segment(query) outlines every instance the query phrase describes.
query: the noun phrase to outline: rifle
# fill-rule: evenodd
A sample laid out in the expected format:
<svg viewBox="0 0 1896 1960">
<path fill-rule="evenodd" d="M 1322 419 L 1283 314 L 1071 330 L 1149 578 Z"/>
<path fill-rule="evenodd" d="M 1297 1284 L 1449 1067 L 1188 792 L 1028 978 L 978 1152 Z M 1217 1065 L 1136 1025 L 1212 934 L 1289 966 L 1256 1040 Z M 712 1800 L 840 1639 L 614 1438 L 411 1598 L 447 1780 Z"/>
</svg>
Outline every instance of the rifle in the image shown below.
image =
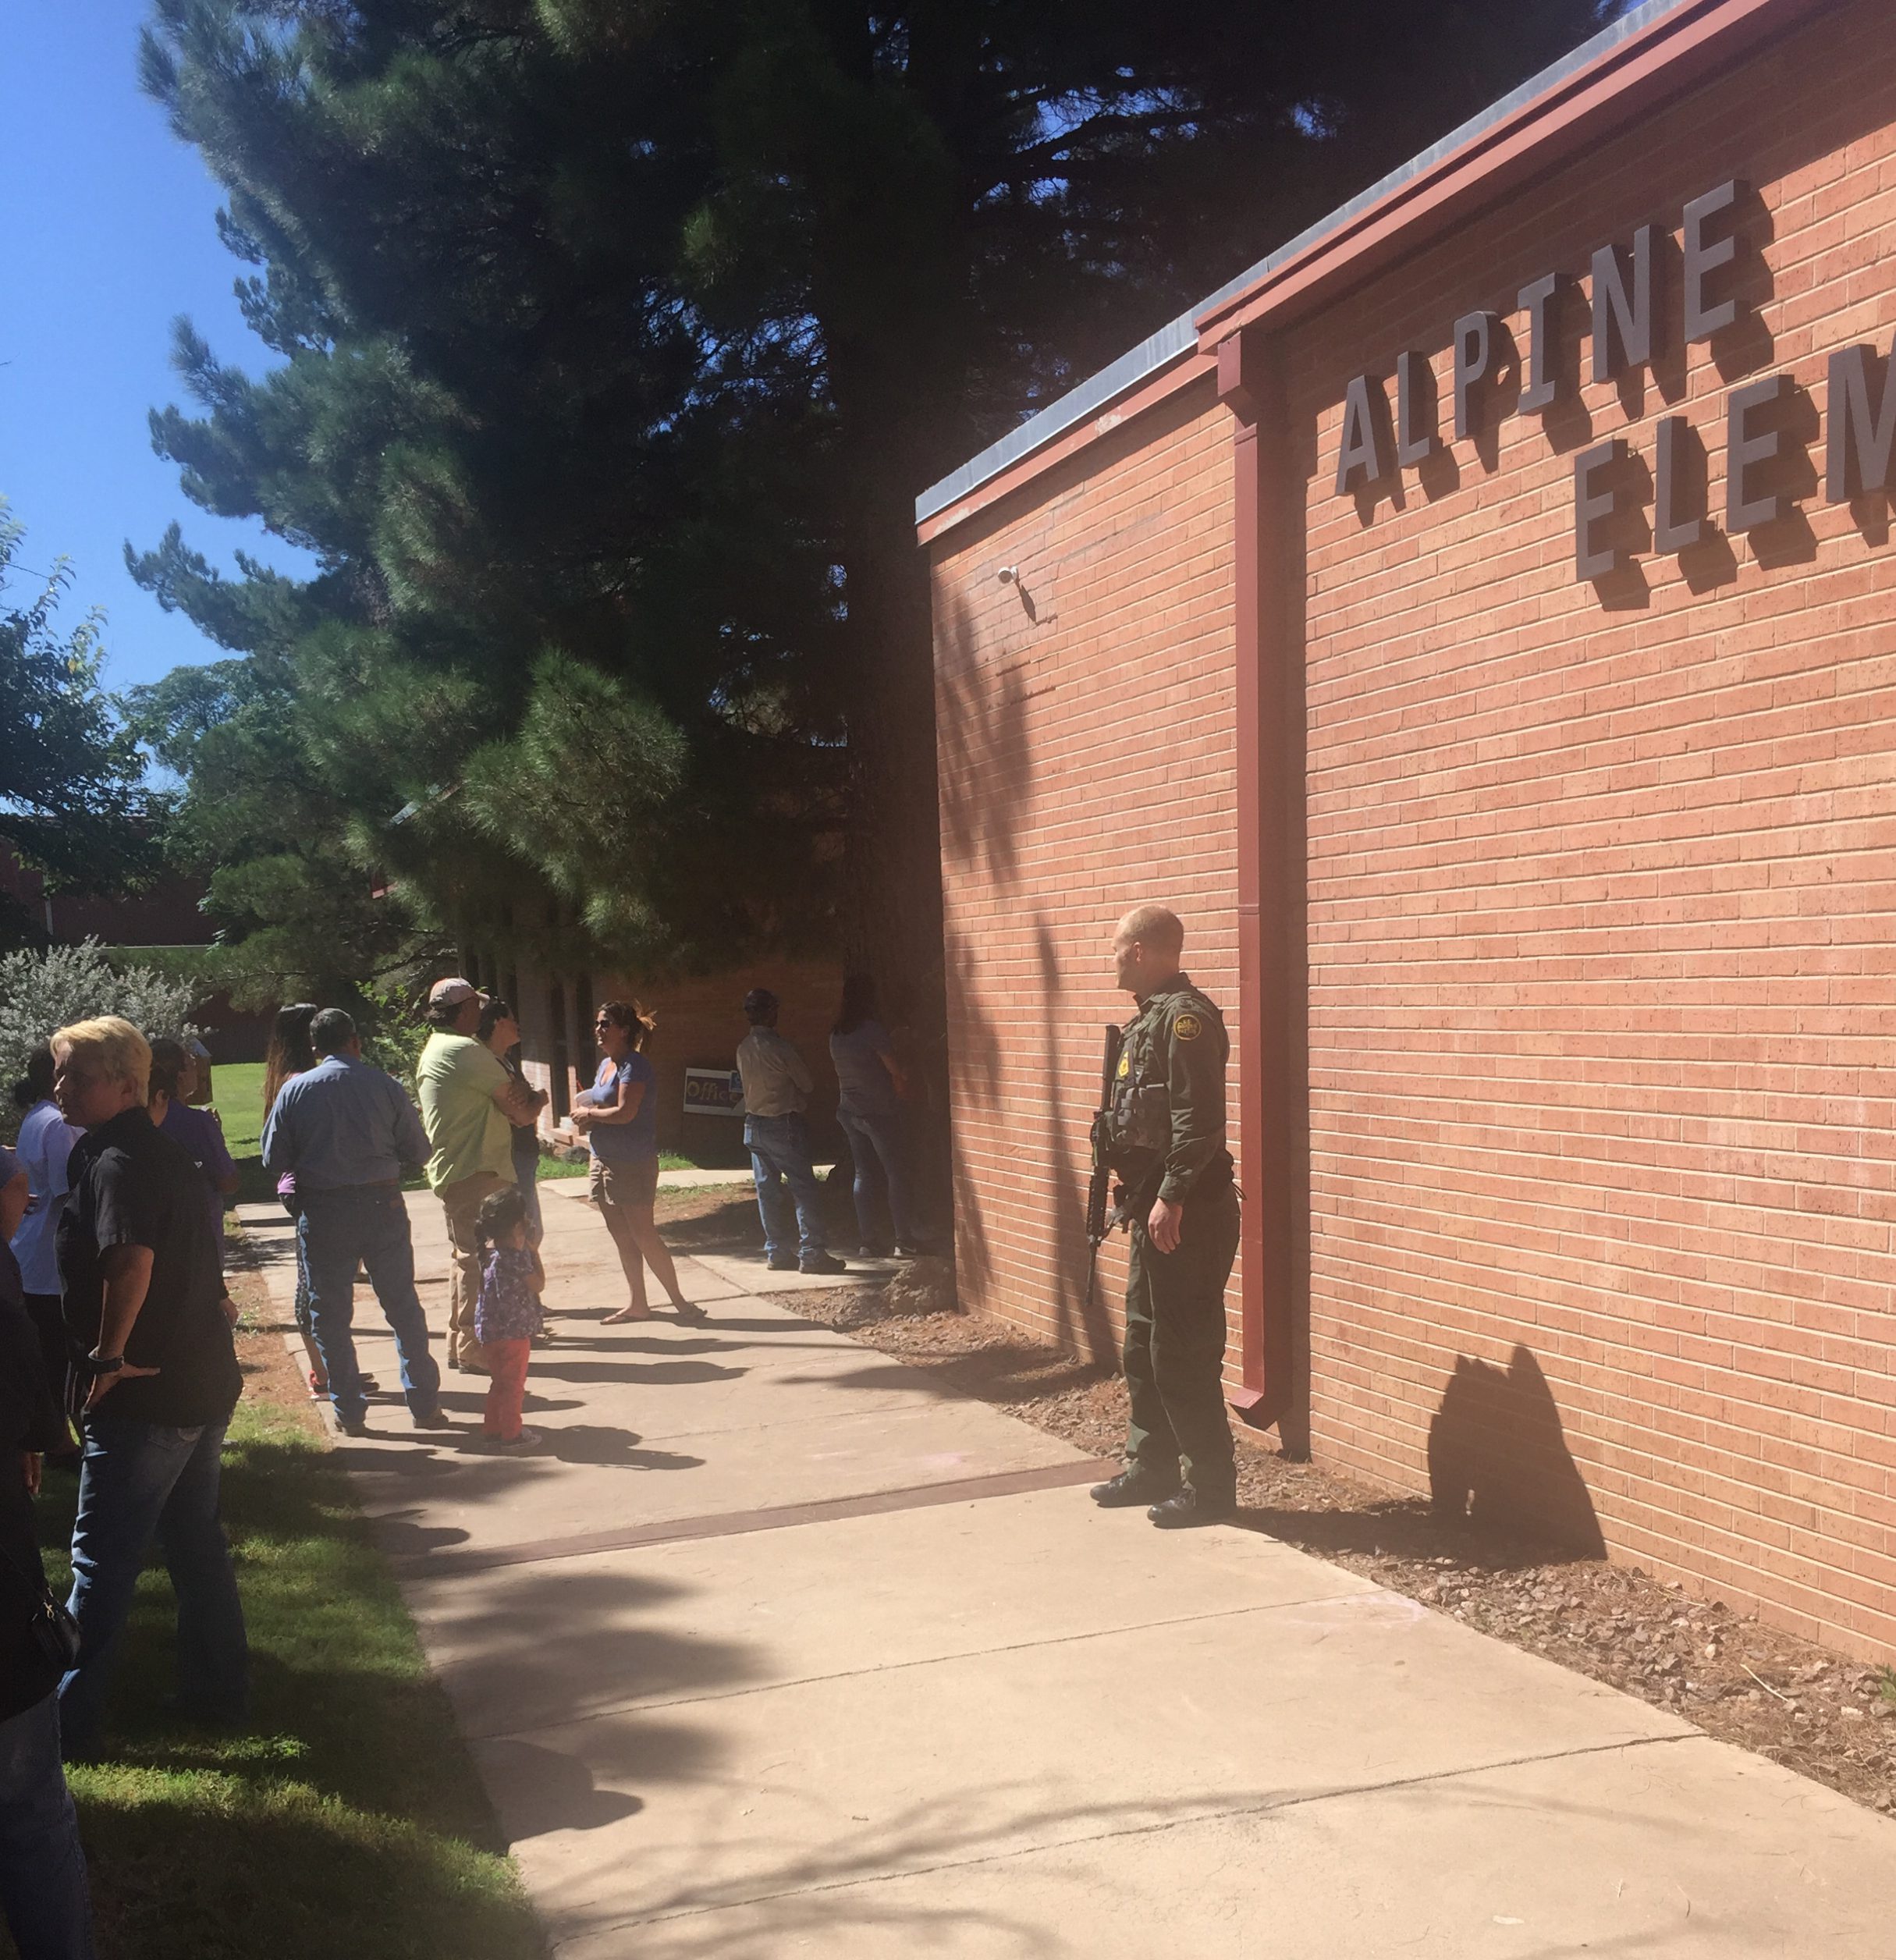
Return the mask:
<svg viewBox="0 0 1896 1960">
<path fill-rule="evenodd" d="M 1087 1304 L 1090 1309 L 1098 1248 L 1113 1227 L 1124 1222 L 1116 1209 L 1108 1212 L 1113 1174 L 1109 1159 L 1111 1138 L 1110 1113 L 1124 1039 L 1121 1027 L 1110 1024 L 1106 1027 L 1099 1106 L 1094 1112 L 1091 1128 L 1092 1166 L 1087 1198 L 1086 1225 L 1088 1252 Z"/>
</svg>

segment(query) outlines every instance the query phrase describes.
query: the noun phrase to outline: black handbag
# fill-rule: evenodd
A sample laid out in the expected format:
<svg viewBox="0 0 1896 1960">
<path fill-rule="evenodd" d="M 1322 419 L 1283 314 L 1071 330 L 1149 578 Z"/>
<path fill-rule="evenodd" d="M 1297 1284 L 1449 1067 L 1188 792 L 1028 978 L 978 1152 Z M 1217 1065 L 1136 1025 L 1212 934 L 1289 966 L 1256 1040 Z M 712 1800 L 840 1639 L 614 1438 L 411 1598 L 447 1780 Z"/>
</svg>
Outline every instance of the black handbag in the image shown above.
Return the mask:
<svg viewBox="0 0 1896 1960">
<path fill-rule="evenodd" d="M 29 1628 L 34 1642 L 48 1663 L 63 1675 L 77 1664 L 81 1635 L 78 1624 L 62 1602 L 56 1600 L 45 1585 L 23 1569 L 10 1553 L 2 1553 L 29 1601 Z"/>
</svg>

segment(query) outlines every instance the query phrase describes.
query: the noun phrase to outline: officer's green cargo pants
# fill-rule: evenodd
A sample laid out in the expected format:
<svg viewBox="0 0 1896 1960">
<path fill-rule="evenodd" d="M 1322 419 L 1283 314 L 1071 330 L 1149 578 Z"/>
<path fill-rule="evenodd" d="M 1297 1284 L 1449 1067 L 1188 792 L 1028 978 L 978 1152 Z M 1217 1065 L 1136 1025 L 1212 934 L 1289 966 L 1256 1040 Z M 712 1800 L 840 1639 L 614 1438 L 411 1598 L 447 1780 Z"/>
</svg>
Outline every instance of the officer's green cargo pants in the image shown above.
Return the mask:
<svg viewBox="0 0 1896 1960">
<path fill-rule="evenodd" d="M 1180 1245 L 1170 1255 L 1157 1252 L 1148 1237 L 1145 1220 L 1150 1203 L 1138 1212 L 1131 1225 L 1126 1334 L 1122 1357 L 1131 1404 L 1127 1458 L 1158 1482 L 1175 1482 L 1182 1475 L 1203 1500 L 1228 1504 L 1234 1496 L 1234 1447 L 1220 1378 L 1227 1337 L 1224 1297 L 1238 1241 L 1238 1206 L 1235 1189 L 1228 1182 L 1219 1191 L 1184 1202 Z"/>
</svg>

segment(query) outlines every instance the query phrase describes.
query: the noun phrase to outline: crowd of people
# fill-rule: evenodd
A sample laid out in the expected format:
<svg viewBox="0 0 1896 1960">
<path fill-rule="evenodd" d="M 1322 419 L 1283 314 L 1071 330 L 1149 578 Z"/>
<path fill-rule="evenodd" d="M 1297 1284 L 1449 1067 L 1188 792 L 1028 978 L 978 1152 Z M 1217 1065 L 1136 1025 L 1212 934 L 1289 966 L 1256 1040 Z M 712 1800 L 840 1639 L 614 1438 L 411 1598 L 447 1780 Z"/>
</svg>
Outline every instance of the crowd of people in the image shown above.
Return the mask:
<svg viewBox="0 0 1896 1960">
<path fill-rule="evenodd" d="M 176 1595 L 178 1717 L 225 1728 L 247 1719 L 250 1667 L 243 1610 L 218 1507 L 224 1437 L 240 1392 L 222 1217 L 239 1180 L 193 1048 L 105 1016 L 59 1028 L 14 1088 L 22 1115 L 16 1149 L 0 1149 L 0 1572 L 12 1604 L 0 1621 L 0 1904 L 23 1960 L 88 1960 L 93 1951 L 85 1865 L 62 1765 L 101 1752 L 108 1685 L 139 1574 L 155 1543 Z M 364 1272 L 394 1338 L 403 1402 L 417 1430 L 453 1429 L 416 1278 L 404 1178 L 419 1168 L 442 1208 L 452 1256 L 447 1367 L 488 1379 L 481 1436 L 499 1452 L 529 1451 L 542 1440 L 522 1419 L 531 1348 L 545 1333 L 538 1123 L 548 1095 L 525 1079 L 511 1007 L 456 975 L 435 982 L 424 1009 L 429 1032 L 414 1069 L 419 1109 L 401 1081 L 368 1061 L 350 1014 L 303 1002 L 277 1014 L 265 1066 L 261 1160 L 296 1227 L 295 1316 L 311 1391 L 346 1436 L 364 1434 L 378 1383 L 360 1369 L 353 1335 L 356 1278 Z M 597 1074 L 573 1099 L 572 1124 L 589 1146 L 590 1191 L 616 1251 L 627 1294 L 606 1325 L 652 1319 L 648 1271 L 680 1321 L 702 1323 L 655 1220 L 659 1166 L 652 1018 L 633 1002 L 608 1001 L 597 1010 Z M 847 1269 L 829 1247 L 808 1121 L 815 1082 L 805 1059 L 779 1031 L 776 996 L 757 988 L 742 1003 L 749 1030 L 737 1051 L 767 1263 L 825 1276 Z M 831 1040 L 863 1253 L 926 1252 L 904 1109 L 915 1087 L 865 980 L 850 981 Z M 31 1509 L 47 1462 L 78 1470 L 70 1592 L 62 1603 L 48 1590 Z"/>
</svg>

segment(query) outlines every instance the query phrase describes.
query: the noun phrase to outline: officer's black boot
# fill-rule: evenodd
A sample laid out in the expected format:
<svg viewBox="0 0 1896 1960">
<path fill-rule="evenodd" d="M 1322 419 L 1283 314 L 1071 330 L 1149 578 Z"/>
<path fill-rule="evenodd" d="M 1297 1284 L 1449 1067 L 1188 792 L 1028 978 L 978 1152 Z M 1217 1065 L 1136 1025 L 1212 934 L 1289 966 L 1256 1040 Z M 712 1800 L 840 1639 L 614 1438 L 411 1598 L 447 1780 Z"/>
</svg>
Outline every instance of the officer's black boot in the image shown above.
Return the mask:
<svg viewBox="0 0 1896 1960">
<path fill-rule="evenodd" d="M 1151 1506 L 1170 1499 L 1181 1488 L 1176 1479 L 1164 1479 L 1135 1464 L 1110 1480 L 1092 1487 L 1089 1493 L 1093 1501 L 1105 1508 Z"/>
<path fill-rule="evenodd" d="M 1169 1529 L 1188 1529 L 1230 1521 L 1235 1514 L 1237 1507 L 1234 1497 L 1213 1498 L 1202 1496 L 1188 1484 L 1175 1494 L 1148 1510 L 1149 1520 L 1157 1528 Z"/>
</svg>

